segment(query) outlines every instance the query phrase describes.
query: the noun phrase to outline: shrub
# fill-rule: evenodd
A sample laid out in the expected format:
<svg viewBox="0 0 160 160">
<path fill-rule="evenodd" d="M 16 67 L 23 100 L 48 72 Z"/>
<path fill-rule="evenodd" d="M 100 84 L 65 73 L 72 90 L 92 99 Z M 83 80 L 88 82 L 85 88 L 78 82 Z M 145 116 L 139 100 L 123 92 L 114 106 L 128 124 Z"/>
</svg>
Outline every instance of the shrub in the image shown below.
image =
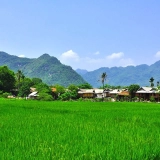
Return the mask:
<svg viewBox="0 0 160 160">
<path fill-rule="evenodd" d="M 7 98 L 10 94 L 11 93 L 6 92 L 5 91 L 2 95 L 3 98 Z"/>
<path fill-rule="evenodd" d="M 152 96 L 151 95 L 150 100 L 151 102 L 155 102 L 155 98 Z"/>
<path fill-rule="evenodd" d="M 142 97 L 140 100 L 141 102 L 145 100 L 143 99 Z"/>
<path fill-rule="evenodd" d="M 54 98 L 50 95 L 46 93 L 39 93 L 39 97 L 38 95 L 37 100 L 50 101 L 54 100 L 52 99 Z"/>
<path fill-rule="evenodd" d="M 81 97 L 77 100 L 79 101 L 83 101 L 83 98 Z"/>
</svg>

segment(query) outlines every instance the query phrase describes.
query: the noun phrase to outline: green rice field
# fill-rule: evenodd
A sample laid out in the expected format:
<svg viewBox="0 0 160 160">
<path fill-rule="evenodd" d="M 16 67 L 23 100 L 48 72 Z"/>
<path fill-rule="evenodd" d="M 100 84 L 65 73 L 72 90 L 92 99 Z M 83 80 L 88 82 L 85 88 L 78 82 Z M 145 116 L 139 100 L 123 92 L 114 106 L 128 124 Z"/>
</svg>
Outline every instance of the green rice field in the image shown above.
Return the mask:
<svg viewBox="0 0 160 160">
<path fill-rule="evenodd" d="M 21 100 L 6 100 L 0 99 L 0 160 L 160 160 L 160 104 L 154 103 L 109 102 L 48 102 Z"/>
</svg>

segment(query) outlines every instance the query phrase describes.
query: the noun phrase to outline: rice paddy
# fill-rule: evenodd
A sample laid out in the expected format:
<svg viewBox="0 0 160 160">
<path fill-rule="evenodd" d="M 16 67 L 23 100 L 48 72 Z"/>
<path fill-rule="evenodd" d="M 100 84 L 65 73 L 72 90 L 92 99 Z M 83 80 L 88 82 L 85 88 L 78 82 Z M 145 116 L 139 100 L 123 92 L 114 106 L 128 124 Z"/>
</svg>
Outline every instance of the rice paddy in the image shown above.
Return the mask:
<svg viewBox="0 0 160 160">
<path fill-rule="evenodd" d="M 23 159 L 30 160 L 57 160 L 61 159 L 66 160 L 120 160 L 160 160 L 160 104 L 154 103 L 109 102 L 45 102 L 35 101 L 13 100 L 6 100 L 0 99 L 0 160 L 19 160 Z"/>
</svg>

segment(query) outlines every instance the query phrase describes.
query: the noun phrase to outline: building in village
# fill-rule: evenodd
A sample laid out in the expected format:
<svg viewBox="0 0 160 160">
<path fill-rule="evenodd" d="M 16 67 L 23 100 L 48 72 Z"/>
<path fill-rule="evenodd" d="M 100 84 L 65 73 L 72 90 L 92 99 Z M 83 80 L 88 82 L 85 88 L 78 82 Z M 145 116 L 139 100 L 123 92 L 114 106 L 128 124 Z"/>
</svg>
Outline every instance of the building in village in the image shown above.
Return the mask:
<svg viewBox="0 0 160 160">
<path fill-rule="evenodd" d="M 105 98 L 109 97 L 114 99 L 118 99 L 116 98 L 120 99 L 118 100 L 123 99 L 127 97 L 130 98 L 130 94 L 128 90 L 129 89 L 103 89 L 105 90 L 101 89 L 80 89 L 78 92 L 79 97 L 86 98 Z M 140 87 L 137 91 L 135 95 L 139 100 L 144 99 L 142 100 L 149 101 L 152 96 L 155 100 L 156 101 L 160 101 L 160 93 L 157 88 L 147 87 Z"/>
<path fill-rule="evenodd" d="M 137 90 L 136 94 L 136 98 L 137 96 L 139 99 L 143 99 L 143 100 L 148 101 L 152 98 L 151 97 L 155 99 L 155 101 L 160 101 L 160 93 L 158 89 L 157 88 L 147 87 L 141 87 Z"/>
</svg>

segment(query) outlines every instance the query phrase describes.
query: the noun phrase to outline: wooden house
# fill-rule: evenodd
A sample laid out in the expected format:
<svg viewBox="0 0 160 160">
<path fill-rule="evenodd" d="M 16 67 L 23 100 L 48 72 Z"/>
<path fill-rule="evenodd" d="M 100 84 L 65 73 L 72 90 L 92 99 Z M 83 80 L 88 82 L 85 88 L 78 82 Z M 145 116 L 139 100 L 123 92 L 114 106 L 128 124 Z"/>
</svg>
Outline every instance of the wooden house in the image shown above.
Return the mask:
<svg viewBox="0 0 160 160">
<path fill-rule="evenodd" d="M 130 95 L 129 91 L 127 90 L 129 89 L 122 89 L 120 93 L 118 93 L 118 95 L 120 98 L 123 97 L 129 97 Z"/>
<path fill-rule="evenodd" d="M 95 93 L 94 89 L 79 89 L 78 93 L 79 97 L 86 98 L 94 98 L 95 94 Z"/>
<path fill-rule="evenodd" d="M 140 100 L 142 98 L 144 100 L 149 101 L 151 97 L 154 97 L 155 100 L 158 101 L 160 100 L 160 95 L 159 91 L 155 88 L 149 87 L 142 87 L 138 89 L 136 93 L 136 98 L 137 96 Z"/>
<path fill-rule="evenodd" d="M 115 89 L 109 92 L 109 96 L 112 98 L 116 98 L 116 96 L 122 91 L 119 89 Z"/>
</svg>

